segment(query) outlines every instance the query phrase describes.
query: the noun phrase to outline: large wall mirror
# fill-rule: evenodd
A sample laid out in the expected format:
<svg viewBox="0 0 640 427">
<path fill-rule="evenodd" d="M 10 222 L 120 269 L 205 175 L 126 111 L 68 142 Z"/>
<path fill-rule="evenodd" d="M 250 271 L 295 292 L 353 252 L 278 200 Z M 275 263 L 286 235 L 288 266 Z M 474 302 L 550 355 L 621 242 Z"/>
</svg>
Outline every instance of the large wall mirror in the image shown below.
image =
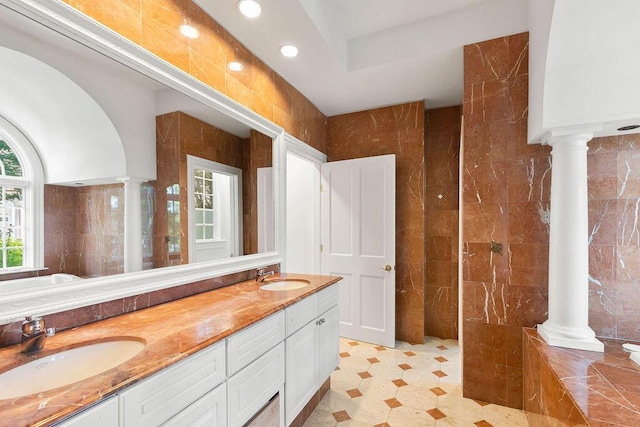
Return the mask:
<svg viewBox="0 0 640 427">
<path fill-rule="evenodd" d="M 44 186 L 44 268 L 83 277 L 80 282 L 13 287 L 0 286 L 0 322 L 14 321 L 26 314 L 43 314 L 178 285 L 205 278 L 282 261 L 283 231 L 282 223 L 284 139 L 282 129 L 56 0 L 32 2 L 0 0 L 0 55 L 3 59 L 0 116 L 29 139 L 42 163 Z M 142 263 L 144 271 L 122 275 L 125 253 L 125 181 L 135 181 L 140 187 L 140 204 Z"/>
</svg>

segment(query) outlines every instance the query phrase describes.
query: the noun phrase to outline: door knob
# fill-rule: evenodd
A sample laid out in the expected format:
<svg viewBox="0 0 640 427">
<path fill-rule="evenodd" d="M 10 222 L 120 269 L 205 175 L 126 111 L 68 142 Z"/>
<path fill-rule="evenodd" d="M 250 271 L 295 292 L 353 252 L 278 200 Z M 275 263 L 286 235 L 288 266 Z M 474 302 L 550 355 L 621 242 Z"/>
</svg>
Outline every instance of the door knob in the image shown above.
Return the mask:
<svg viewBox="0 0 640 427">
<path fill-rule="evenodd" d="M 389 272 L 393 269 L 392 266 L 388 265 L 387 265 L 383 268 L 379 268 L 379 270 L 383 270 Z"/>
</svg>

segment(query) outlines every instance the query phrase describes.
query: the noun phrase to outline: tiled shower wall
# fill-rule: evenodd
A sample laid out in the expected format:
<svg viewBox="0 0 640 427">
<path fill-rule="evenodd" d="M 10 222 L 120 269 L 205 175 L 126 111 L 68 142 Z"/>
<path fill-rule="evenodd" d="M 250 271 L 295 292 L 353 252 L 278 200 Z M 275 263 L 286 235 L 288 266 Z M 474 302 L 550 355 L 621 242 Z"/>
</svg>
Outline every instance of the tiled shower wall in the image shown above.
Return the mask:
<svg viewBox="0 0 640 427">
<path fill-rule="evenodd" d="M 466 46 L 464 50 L 464 121 L 462 205 L 463 249 L 463 305 L 462 309 L 463 363 L 463 393 L 467 397 L 514 407 L 522 407 L 522 326 L 533 326 L 547 318 L 548 226 L 550 177 L 550 146 L 527 145 L 528 65 L 528 34 L 524 33 Z"/>
<path fill-rule="evenodd" d="M 52 185 L 44 185 L 44 259 L 47 270 L 44 274 L 63 273 L 75 274 L 84 277 L 93 277 L 123 273 L 124 266 L 124 187 L 119 184 L 80 187 L 76 188 Z M 143 246 L 144 268 L 151 268 L 151 245 L 147 237 L 151 235 L 151 217 L 153 210 L 152 201 L 152 190 L 147 184 L 141 188 L 143 233 L 144 239 Z"/>
<path fill-rule="evenodd" d="M 589 142 L 588 159 L 589 229 L 589 254 L 590 270 L 589 281 L 590 325 L 597 336 L 630 340 L 640 340 L 640 238 L 638 208 L 640 204 L 640 134 L 603 138 L 596 138 Z"/>
<path fill-rule="evenodd" d="M 331 117 L 329 119 L 328 160 L 333 161 L 388 154 L 396 154 L 396 334 L 396 339 L 414 343 L 422 343 L 424 330 L 424 140 L 424 102 L 411 103 Z"/>
<path fill-rule="evenodd" d="M 252 130 L 249 139 L 245 141 L 243 156 L 243 233 L 244 240 L 243 243 L 244 254 L 253 254 L 258 253 L 258 185 L 257 168 L 272 167 L 272 140 L 267 136 L 256 131 Z"/>
<path fill-rule="evenodd" d="M 458 339 L 458 290 L 459 172 L 459 156 L 461 124 L 461 106 L 426 111 L 425 118 L 425 248 L 425 335 L 448 339 Z"/>
<path fill-rule="evenodd" d="M 550 146 L 526 145 L 527 91 L 527 34 L 518 34 L 465 47 L 465 67 L 463 212 L 464 272 L 463 282 L 464 392 L 466 396 L 516 407 L 522 406 L 522 326 L 533 326 L 547 319 L 548 269 L 548 222 L 551 169 Z M 594 139 L 588 143 L 589 245 L 590 324 L 597 336 L 640 341 L 640 240 L 637 211 L 640 199 L 640 134 Z M 491 242 L 502 243 L 502 255 L 490 250 Z"/>
</svg>

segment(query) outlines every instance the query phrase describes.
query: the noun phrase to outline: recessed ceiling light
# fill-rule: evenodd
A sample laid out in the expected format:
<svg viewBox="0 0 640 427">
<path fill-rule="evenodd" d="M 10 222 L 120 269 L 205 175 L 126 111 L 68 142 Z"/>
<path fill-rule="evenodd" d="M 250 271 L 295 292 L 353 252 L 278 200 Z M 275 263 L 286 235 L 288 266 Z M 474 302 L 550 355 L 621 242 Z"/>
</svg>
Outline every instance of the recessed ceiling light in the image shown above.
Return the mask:
<svg viewBox="0 0 640 427">
<path fill-rule="evenodd" d="M 180 33 L 186 37 L 193 39 L 197 38 L 199 34 L 198 30 L 194 27 L 185 23 L 180 26 Z"/>
<path fill-rule="evenodd" d="M 244 67 L 243 66 L 240 62 L 234 62 L 230 62 L 228 65 L 228 68 L 232 71 L 242 71 Z"/>
<path fill-rule="evenodd" d="M 237 4 L 238 8 L 243 15 L 249 18 L 254 18 L 258 17 L 261 13 L 261 6 L 259 2 L 255 0 L 240 0 Z"/>
<path fill-rule="evenodd" d="M 280 47 L 280 51 L 283 56 L 290 58 L 296 57 L 298 55 L 299 51 L 297 47 L 293 45 L 287 44 L 289 45 L 284 45 Z"/>
</svg>

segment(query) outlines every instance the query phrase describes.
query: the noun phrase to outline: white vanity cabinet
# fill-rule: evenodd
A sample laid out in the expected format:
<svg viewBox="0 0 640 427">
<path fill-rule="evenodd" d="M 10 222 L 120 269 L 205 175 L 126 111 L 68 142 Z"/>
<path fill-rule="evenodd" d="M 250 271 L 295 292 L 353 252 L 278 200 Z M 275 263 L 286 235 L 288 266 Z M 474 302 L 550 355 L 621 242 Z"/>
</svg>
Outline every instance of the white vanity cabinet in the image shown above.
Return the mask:
<svg viewBox="0 0 640 427">
<path fill-rule="evenodd" d="M 116 395 L 107 399 L 106 400 L 88 408 L 68 419 L 56 425 L 60 427 L 84 427 L 88 426 L 95 427 L 118 427 L 118 399 Z"/>
<path fill-rule="evenodd" d="M 289 425 L 336 367 L 339 359 L 338 316 L 338 285 L 334 284 L 206 348 L 121 391 L 117 394 L 59 423 L 65 427 L 127 427 L 162 426 L 166 427 L 201 426 L 220 426 L 239 427 L 253 421 L 254 425 L 266 418 L 275 425 Z M 260 413 L 268 405 L 268 409 Z"/>
<path fill-rule="evenodd" d="M 247 422 L 277 394 L 283 392 L 285 358 L 283 341 L 285 337 L 285 315 L 283 309 L 265 319 L 227 338 L 227 372 L 229 376 L 227 381 L 228 395 L 228 423 L 229 427 L 242 426 Z"/>
<path fill-rule="evenodd" d="M 337 306 L 338 296 L 338 285 L 333 285 L 285 309 L 287 320 L 286 358 L 285 377 L 285 415 L 286 425 L 290 425 L 297 416 L 338 364 L 339 347 L 338 312 Z M 301 318 L 307 318 L 306 324 L 300 325 Z"/>
<path fill-rule="evenodd" d="M 188 357 L 181 361 L 126 389 L 118 394 L 120 407 L 120 427 L 160 426 L 185 410 L 189 410 L 190 406 L 218 386 L 223 383 L 226 377 L 226 365 L 225 342 L 221 341 Z M 217 403 L 226 408 L 226 400 L 223 393 L 216 396 L 223 398 Z M 224 419 L 221 425 L 227 424 Z M 216 411 L 218 417 L 221 411 Z M 190 410 L 197 410 L 197 406 Z"/>
</svg>

